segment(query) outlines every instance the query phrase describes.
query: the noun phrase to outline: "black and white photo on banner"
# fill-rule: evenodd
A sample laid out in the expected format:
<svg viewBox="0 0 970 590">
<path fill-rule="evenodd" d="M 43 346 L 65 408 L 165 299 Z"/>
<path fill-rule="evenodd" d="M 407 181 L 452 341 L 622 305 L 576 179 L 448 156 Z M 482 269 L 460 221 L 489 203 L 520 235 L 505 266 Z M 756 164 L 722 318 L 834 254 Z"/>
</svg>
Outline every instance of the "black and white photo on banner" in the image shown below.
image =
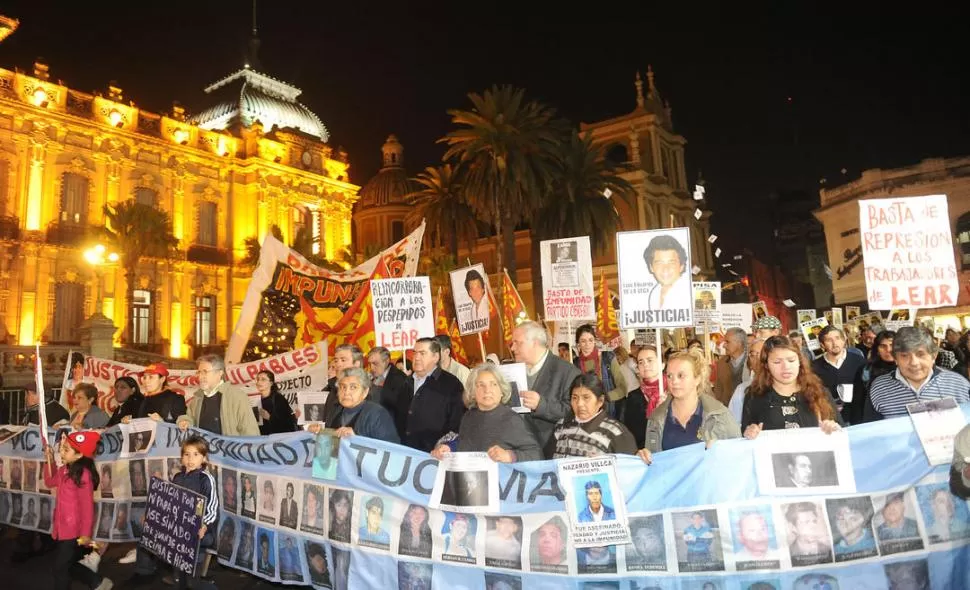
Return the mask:
<svg viewBox="0 0 970 590">
<path fill-rule="evenodd" d="M 755 459 L 759 488 L 764 495 L 788 495 L 854 493 L 856 488 L 847 432 L 843 431 L 826 434 L 816 428 L 806 429 L 792 429 L 780 431 L 763 431 L 756 440 Z"/>
<path fill-rule="evenodd" d="M 694 325 L 693 316 L 694 302 L 692 290 L 692 271 L 689 228 L 671 228 L 667 229 L 624 232 L 617 233 L 617 257 L 620 306 L 619 322 L 622 329 L 663 327 L 667 328 L 690 327 Z"/>
<path fill-rule="evenodd" d="M 589 236 L 581 236 L 554 240 L 545 240 L 540 243 L 540 252 L 543 288 L 544 318 L 548 321 L 563 321 L 578 322 L 595 319 L 595 297 Z"/>
</svg>

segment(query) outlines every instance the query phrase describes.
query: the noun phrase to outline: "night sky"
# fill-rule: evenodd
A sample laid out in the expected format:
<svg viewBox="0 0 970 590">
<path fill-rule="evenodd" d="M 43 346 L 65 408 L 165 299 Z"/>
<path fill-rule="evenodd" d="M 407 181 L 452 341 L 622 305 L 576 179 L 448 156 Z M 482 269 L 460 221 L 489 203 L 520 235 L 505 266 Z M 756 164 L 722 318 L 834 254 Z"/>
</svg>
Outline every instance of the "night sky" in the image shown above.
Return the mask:
<svg viewBox="0 0 970 590">
<path fill-rule="evenodd" d="M 660 93 L 673 107 L 675 130 L 687 137 L 688 179 L 703 171 L 716 231 L 732 243 L 761 221 L 752 204 L 774 189 L 817 191 L 821 177 L 831 186 L 857 178 L 864 168 L 906 166 L 926 157 L 970 155 L 970 118 L 968 114 L 966 16 L 949 7 L 926 5 L 924 14 L 887 15 L 887 5 L 854 15 L 841 6 L 821 7 L 786 1 L 764 3 L 758 11 L 712 11 L 700 3 L 657 12 L 654 6 L 629 10 L 622 2 L 577 4 L 575 12 L 561 4 L 448 3 L 415 9 L 408 4 L 361 2 L 261 2 L 258 11 L 261 70 L 304 89 L 300 100 L 318 114 L 331 132 L 331 142 L 350 152 L 352 181 L 362 184 L 380 167 L 380 145 L 389 133 L 396 133 L 406 148 L 406 165 L 412 174 L 438 161 L 443 150 L 434 142 L 449 129 L 448 108 L 468 108 L 466 94 L 500 82 L 521 86 L 574 122 L 590 122 L 630 112 L 634 106 L 633 73 L 652 63 Z M 7 0 L 0 11 L 21 20 L 20 29 L 0 45 L 0 67 L 29 69 L 36 56 L 46 58 L 53 76 L 82 91 L 105 90 L 110 79 L 118 81 L 127 98 L 150 110 L 167 113 L 176 99 L 193 112 L 208 105 L 202 88 L 241 67 L 251 24 L 251 3 L 241 0 L 98 3 Z"/>
</svg>

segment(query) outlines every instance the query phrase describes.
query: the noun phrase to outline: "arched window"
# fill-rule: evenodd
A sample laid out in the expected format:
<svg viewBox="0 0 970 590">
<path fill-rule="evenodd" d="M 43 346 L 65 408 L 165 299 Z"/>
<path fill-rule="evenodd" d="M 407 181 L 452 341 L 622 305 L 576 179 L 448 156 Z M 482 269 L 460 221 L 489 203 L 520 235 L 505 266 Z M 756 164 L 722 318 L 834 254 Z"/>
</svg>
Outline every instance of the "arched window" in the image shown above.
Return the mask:
<svg viewBox="0 0 970 590">
<path fill-rule="evenodd" d="M 956 233 L 960 251 L 960 260 L 962 270 L 966 270 L 970 269 L 970 212 L 959 217 L 956 224 Z"/>
<path fill-rule="evenodd" d="M 82 175 L 74 173 L 65 173 L 63 177 L 59 221 L 63 223 L 82 225 L 87 223 L 87 218 L 89 183 L 88 179 Z"/>
</svg>

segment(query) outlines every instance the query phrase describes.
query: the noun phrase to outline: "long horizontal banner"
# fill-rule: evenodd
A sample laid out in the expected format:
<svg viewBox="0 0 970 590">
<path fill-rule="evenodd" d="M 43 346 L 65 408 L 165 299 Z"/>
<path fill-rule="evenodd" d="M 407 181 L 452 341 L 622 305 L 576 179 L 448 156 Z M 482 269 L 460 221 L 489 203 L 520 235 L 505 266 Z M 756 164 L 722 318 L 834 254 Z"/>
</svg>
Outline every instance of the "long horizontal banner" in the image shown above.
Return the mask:
<svg viewBox="0 0 970 590">
<path fill-rule="evenodd" d="M 970 517 L 967 502 L 949 494 L 946 466 L 930 467 L 909 419 L 894 419 L 847 429 L 849 457 L 840 457 L 825 444 L 819 449 L 800 449 L 790 463 L 776 463 L 775 489 L 770 496 L 761 492 L 759 465 L 764 445 L 745 440 L 719 441 L 706 451 L 701 444 L 658 454 L 649 468 L 633 457 L 617 457 L 615 498 L 625 496 L 625 517 L 631 532 L 632 544 L 576 548 L 570 538 L 569 491 L 561 488 L 555 461 L 497 466 L 498 512 L 457 514 L 428 508 L 439 464 L 425 454 L 357 436 L 335 443 L 329 435 L 291 434 L 257 438 L 231 438 L 207 435 L 222 502 L 217 545 L 220 562 L 273 581 L 326 588 L 589 589 L 861 589 L 910 588 L 954 589 L 970 587 Z M 154 444 L 145 454 L 116 428 L 105 432 L 96 462 L 108 480 L 98 496 L 97 539 L 123 542 L 139 536 L 149 477 L 169 477 L 178 467 L 179 440 L 186 435 L 167 424 L 158 424 Z M 39 431 L 0 428 L 0 522 L 23 528 L 49 531 L 52 500 L 39 475 L 41 454 Z M 855 492 L 817 492 L 849 485 Z M 610 504 L 609 489 L 602 489 L 602 506 Z"/>
<path fill-rule="evenodd" d="M 296 393 L 306 391 L 322 391 L 328 383 L 328 371 L 327 342 L 325 341 L 256 361 L 226 365 L 227 381 L 252 396 L 256 395 L 256 375 L 263 370 L 274 373 L 276 384 L 291 405 L 296 403 Z M 110 414 L 118 406 L 114 396 L 114 385 L 117 379 L 124 376 L 131 376 L 137 379 L 146 367 L 98 357 L 85 357 L 77 351 L 71 353 L 63 384 L 61 404 L 71 408 L 70 393 L 76 383 L 93 383 L 98 390 L 98 404 Z M 190 399 L 199 387 L 199 379 L 195 369 L 170 369 L 166 387 Z"/>
</svg>

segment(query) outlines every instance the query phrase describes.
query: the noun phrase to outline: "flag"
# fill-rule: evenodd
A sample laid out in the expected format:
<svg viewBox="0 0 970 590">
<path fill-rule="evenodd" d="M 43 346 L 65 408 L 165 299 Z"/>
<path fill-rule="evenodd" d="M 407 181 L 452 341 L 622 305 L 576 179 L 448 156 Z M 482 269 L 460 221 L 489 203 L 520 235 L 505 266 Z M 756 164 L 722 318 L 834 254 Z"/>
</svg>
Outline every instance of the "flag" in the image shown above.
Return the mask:
<svg viewBox="0 0 970 590">
<path fill-rule="evenodd" d="M 598 296 L 598 305 L 596 327 L 597 335 L 601 343 L 607 344 L 614 340 L 619 339 L 620 335 L 616 313 L 612 303 L 612 297 L 605 278 L 605 273 L 601 273 L 600 292 Z"/>
<path fill-rule="evenodd" d="M 517 324 L 517 319 L 520 315 L 525 313 L 525 307 L 520 296 L 505 269 L 503 269 L 502 302 L 503 300 L 502 315 L 502 322 L 504 342 L 507 346 L 511 344 L 512 338 L 512 332 Z"/>
<path fill-rule="evenodd" d="M 48 446 L 47 437 L 47 430 L 48 426 L 46 412 L 46 398 L 43 380 L 43 370 L 39 344 L 37 343 L 35 351 L 35 378 L 36 392 L 40 401 L 38 407 L 40 433 L 42 441 L 42 446 L 46 448 Z"/>
<path fill-rule="evenodd" d="M 461 335 L 458 328 L 457 320 L 456 319 L 452 321 L 450 331 L 446 329 L 444 333 L 449 333 L 452 344 L 452 350 L 451 354 L 454 359 L 467 366 L 468 364 L 468 357 L 465 351 Z"/>
<path fill-rule="evenodd" d="M 502 325 L 502 317 L 499 311 L 500 309 L 490 285 L 490 278 L 486 275 L 486 287 L 489 303 L 489 308 L 490 326 L 492 325 L 491 318 L 497 318 Z M 487 330 L 482 334 L 484 341 L 488 341 L 490 330 Z"/>
<path fill-rule="evenodd" d="M 439 287 L 437 294 L 435 306 L 436 307 L 435 312 L 436 317 L 435 322 L 435 330 L 436 334 L 449 334 L 449 323 L 447 315 L 445 311 L 445 304 L 442 289 Z"/>
</svg>

